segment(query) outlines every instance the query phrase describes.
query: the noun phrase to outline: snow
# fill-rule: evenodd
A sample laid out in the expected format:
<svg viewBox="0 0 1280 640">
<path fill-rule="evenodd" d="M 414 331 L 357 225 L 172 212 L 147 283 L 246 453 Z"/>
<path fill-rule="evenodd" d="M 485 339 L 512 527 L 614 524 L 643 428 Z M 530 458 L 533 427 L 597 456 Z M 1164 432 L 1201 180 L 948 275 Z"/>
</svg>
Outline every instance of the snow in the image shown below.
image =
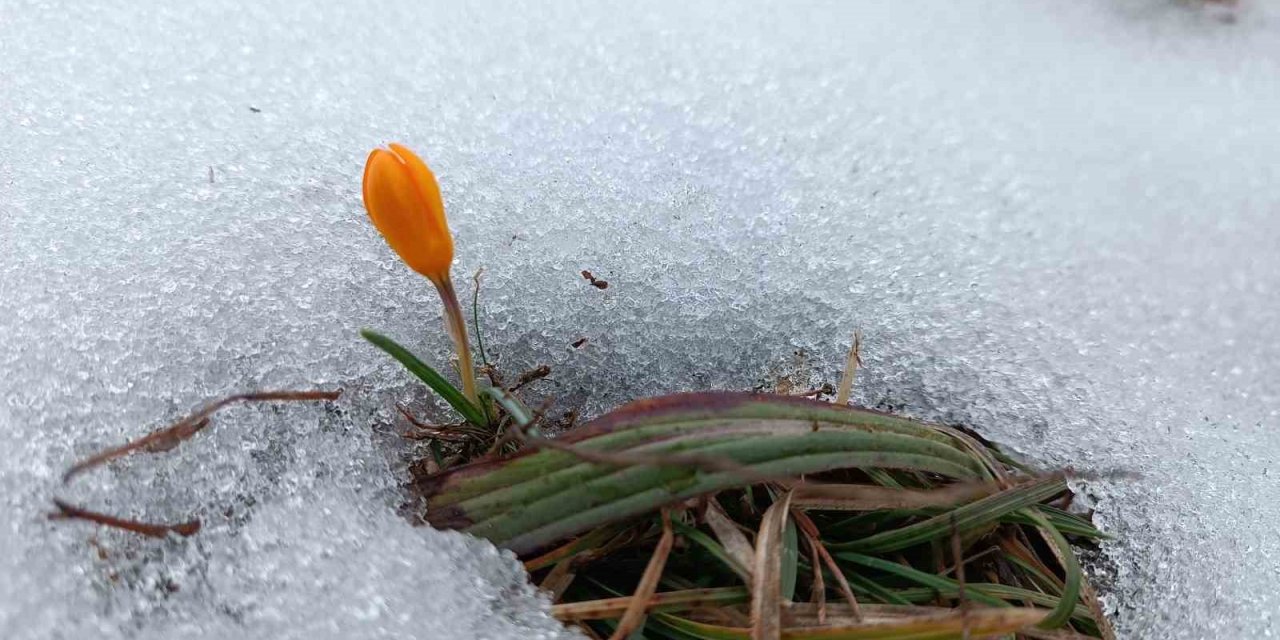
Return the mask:
<svg viewBox="0 0 1280 640">
<path fill-rule="evenodd" d="M 457 239 L 459 288 L 484 265 L 481 318 L 491 356 L 509 373 L 550 363 L 554 376 L 540 391 L 590 415 L 637 396 L 695 388 L 753 389 L 785 375 L 802 385 L 836 381 L 853 327 L 867 336 L 856 401 L 919 417 L 967 424 L 1043 464 L 1140 472 L 1140 479 L 1087 484 L 1103 527 L 1118 538 L 1090 562 L 1123 638 L 1271 637 L 1280 629 L 1280 390 L 1280 127 L 1280 11 L 1260 0 L 1230 10 L 1162 0 L 750 5 L 723 3 L 531 3 L 505 7 L 418 3 L 59 2 L 0 1 L 0 477 L 0 638 L 130 638 L 565 637 L 510 555 L 460 535 L 412 527 L 396 513 L 408 450 L 398 442 L 397 400 L 425 409 L 425 393 L 355 332 L 376 327 L 439 364 L 449 351 L 432 290 L 397 261 L 366 221 L 359 199 L 359 171 L 370 147 L 397 139 L 418 150 L 438 172 Z M 58 476 L 76 458 L 171 422 L 215 396 L 255 388 L 343 388 L 335 403 L 235 407 L 181 449 L 97 469 L 65 489 Z M 199 536 L 157 542 L 44 519 L 52 496 L 158 522 L 202 517 Z M 599 291 L 578 275 L 585 268 L 611 284 Z"/>
</svg>

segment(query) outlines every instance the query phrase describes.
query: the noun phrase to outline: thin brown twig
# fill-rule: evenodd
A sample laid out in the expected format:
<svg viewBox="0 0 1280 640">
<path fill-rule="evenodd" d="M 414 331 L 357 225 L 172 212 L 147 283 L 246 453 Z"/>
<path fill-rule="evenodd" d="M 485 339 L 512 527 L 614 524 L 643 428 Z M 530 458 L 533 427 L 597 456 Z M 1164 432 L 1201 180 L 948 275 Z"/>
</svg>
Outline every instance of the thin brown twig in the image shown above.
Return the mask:
<svg viewBox="0 0 1280 640">
<path fill-rule="evenodd" d="M 402 437 L 413 440 L 435 439 L 448 442 L 461 442 L 467 440 L 468 434 L 461 430 L 445 426 L 435 426 L 424 423 L 411 414 L 403 404 L 397 403 L 396 408 L 413 426 L 417 431 L 401 433 Z"/>
<path fill-rule="evenodd" d="M 807 542 L 810 548 L 813 578 L 812 591 L 811 595 L 818 608 L 817 614 L 819 625 L 825 625 L 827 614 L 826 591 L 820 559 L 820 554 L 819 550 L 820 542 L 806 536 Z"/>
<path fill-rule="evenodd" d="M 411 413 L 405 405 L 401 403 L 396 403 L 396 408 L 414 427 L 420 430 L 424 430 L 437 429 L 433 426 L 420 421 Z"/>
<path fill-rule="evenodd" d="M 138 451 L 152 452 L 169 450 L 195 435 L 207 425 L 209 416 L 228 405 L 237 402 L 329 400 L 334 400 L 341 394 L 341 390 L 333 391 L 272 391 L 238 394 L 222 398 L 205 406 L 193 414 L 164 429 L 159 430 L 120 446 L 96 454 L 73 465 L 63 476 L 63 483 L 69 482 L 74 476 L 108 462 L 131 454 Z"/>
<path fill-rule="evenodd" d="M 862 610 L 843 572 L 829 552 L 822 543 L 816 524 L 812 521 L 804 510 L 798 509 L 793 509 L 792 516 L 801 532 L 808 538 L 812 546 L 816 548 L 821 558 L 835 578 L 842 594 L 848 604 L 855 620 L 859 622 L 863 620 Z M 822 568 L 815 564 L 814 571 L 820 572 Z"/>
<path fill-rule="evenodd" d="M 945 576 L 957 571 L 961 567 L 966 564 L 971 564 L 982 558 L 1003 551 L 999 546 L 991 546 L 984 550 L 971 556 L 961 559 L 951 566 L 943 568 L 939 575 Z"/>
<path fill-rule="evenodd" d="M 835 393 L 836 389 L 829 384 L 831 383 L 823 383 L 819 388 L 811 390 L 801 394 L 802 397 L 816 398 L 823 395 L 829 395 Z"/>
<path fill-rule="evenodd" d="M 505 385 L 503 379 L 500 373 L 496 367 L 492 365 L 483 365 L 479 368 L 479 372 L 485 375 L 490 380 L 490 386 L 497 388 L 501 388 Z"/>
<path fill-rule="evenodd" d="M 662 535 L 655 549 L 626 610 L 609 640 L 621 640 L 628 637 L 638 628 L 644 617 L 648 602 L 654 595 L 674 542 L 674 533 L 669 510 L 663 508 L 662 513 Z"/>
<path fill-rule="evenodd" d="M 533 382 L 546 377 L 551 374 L 551 369 L 549 365 L 542 364 L 531 370 L 525 372 L 520 375 L 515 384 L 507 391 L 513 392 Z"/>
<path fill-rule="evenodd" d="M 58 512 L 49 514 L 49 519 L 83 520 L 106 526 L 128 531 L 141 535 L 154 538 L 165 538 L 172 532 L 182 536 L 191 536 L 198 532 L 201 527 L 201 523 L 198 519 L 176 524 L 156 524 L 121 518 L 81 508 L 70 504 L 58 498 L 53 498 L 54 505 L 58 508 Z"/>
</svg>

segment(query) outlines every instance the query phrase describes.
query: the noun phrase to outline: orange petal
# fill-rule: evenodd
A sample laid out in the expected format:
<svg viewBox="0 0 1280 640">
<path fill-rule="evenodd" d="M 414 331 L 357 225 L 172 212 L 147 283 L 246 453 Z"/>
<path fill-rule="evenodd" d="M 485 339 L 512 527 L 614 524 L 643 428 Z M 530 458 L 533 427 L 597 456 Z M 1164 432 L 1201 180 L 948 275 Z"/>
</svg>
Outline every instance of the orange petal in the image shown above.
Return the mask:
<svg viewBox="0 0 1280 640">
<path fill-rule="evenodd" d="M 427 203 L 442 223 L 444 222 L 444 208 L 437 181 L 433 173 L 421 159 L 409 149 L 397 143 L 391 143 L 389 146 L 392 152 L 404 163 L 413 179 L 417 184 Z"/>
<path fill-rule="evenodd" d="M 365 206 L 373 222 L 391 247 L 411 268 L 428 277 L 437 280 L 446 277 L 453 257 L 452 241 L 444 217 L 443 206 L 434 176 L 420 159 L 401 145 L 392 145 L 393 150 L 375 149 L 369 156 L 364 173 L 363 192 Z"/>
</svg>

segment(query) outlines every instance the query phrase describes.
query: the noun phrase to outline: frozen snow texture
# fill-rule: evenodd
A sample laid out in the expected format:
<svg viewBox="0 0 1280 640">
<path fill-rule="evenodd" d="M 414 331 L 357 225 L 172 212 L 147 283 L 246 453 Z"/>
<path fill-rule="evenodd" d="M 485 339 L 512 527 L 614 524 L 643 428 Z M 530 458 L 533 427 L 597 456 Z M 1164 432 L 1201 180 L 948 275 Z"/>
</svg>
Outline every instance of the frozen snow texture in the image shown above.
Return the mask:
<svg viewBox="0 0 1280 640">
<path fill-rule="evenodd" d="M 556 372 L 543 391 L 591 414 L 633 397 L 689 388 L 755 388 L 786 372 L 802 385 L 836 380 L 851 328 L 866 332 L 866 361 L 855 399 L 924 418 L 964 422 L 1044 463 L 1141 471 L 1141 481 L 1091 486 L 1103 526 L 1117 537 L 1094 563 L 1124 638 L 1266 637 L 1280 630 L 1280 390 L 1280 126 L 1280 16 L 1261 0 L 1227 14 L 1165 0 L 841 3 L 746 7 L 728 3 L 543 3 L 491 8 L 426 3 L 0 2 L 0 500 L 0 637 L 526 637 L 559 633 L 508 557 L 459 536 L 411 528 L 393 514 L 405 455 L 395 444 L 392 403 L 425 397 L 395 365 L 356 338 L 358 327 L 378 327 L 439 364 L 448 352 L 432 291 L 394 258 L 363 217 L 357 184 L 366 151 L 394 139 L 418 149 L 439 173 L 457 239 L 459 284 L 480 264 L 487 269 L 481 317 L 493 356 L 508 372 L 547 362 Z M 234 389 L 343 387 L 332 406 L 238 407 L 182 449 L 97 470 L 65 493 L 96 507 L 162 521 L 200 514 L 207 530 L 187 541 L 143 542 L 42 519 L 62 468 L 83 453 L 136 436 Z M 598 291 L 577 275 L 585 268 L 612 284 Z"/>
</svg>

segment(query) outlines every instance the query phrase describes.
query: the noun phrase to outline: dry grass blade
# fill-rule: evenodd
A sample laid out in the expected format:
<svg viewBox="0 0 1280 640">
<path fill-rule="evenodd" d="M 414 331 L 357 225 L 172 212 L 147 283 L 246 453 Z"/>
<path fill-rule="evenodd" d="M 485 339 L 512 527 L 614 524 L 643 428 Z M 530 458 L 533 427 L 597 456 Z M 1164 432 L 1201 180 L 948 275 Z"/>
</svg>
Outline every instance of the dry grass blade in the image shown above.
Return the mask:
<svg viewBox="0 0 1280 640">
<path fill-rule="evenodd" d="M 863 618 L 861 607 L 848 582 L 843 571 L 822 543 L 818 528 L 804 511 L 795 510 L 792 515 L 801 531 L 807 538 L 810 544 L 834 577 L 855 621 L 861 622 Z M 812 569 L 816 573 L 821 574 L 821 567 L 816 561 Z"/>
<path fill-rule="evenodd" d="M 765 512 L 757 536 L 752 570 L 751 601 L 752 640 L 779 640 L 782 632 L 781 612 L 782 608 L 781 578 L 782 568 L 782 546 L 784 529 L 790 510 L 792 493 L 788 492 Z"/>
<path fill-rule="evenodd" d="M 885 509 L 917 509 L 956 506 L 994 494 L 1002 488 L 996 483 L 971 483 L 955 483 L 939 489 L 923 490 L 895 488 L 876 485 L 846 484 L 822 484 L 808 483 L 797 486 L 794 504 L 797 508 L 809 508 L 840 511 L 869 511 Z"/>
<path fill-rule="evenodd" d="M 826 605 L 829 627 L 848 627 L 860 622 L 867 624 L 906 619 L 917 616 L 951 612 L 951 608 L 921 606 L 868 604 L 860 607 L 859 619 L 854 620 L 852 607 L 844 603 L 831 602 Z M 784 620 L 788 628 L 823 626 L 818 620 L 818 605 L 811 603 L 795 603 L 785 611 Z"/>
<path fill-rule="evenodd" d="M 643 620 L 649 602 L 655 592 L 674 542 L 674 533 L 668 510 L 662 509 L 663 528 L 661 537 L 655 549 L 627 608 L 614 632 L 611 636 L 611 640 L 621 640 L 627 637 L 638 628 Z"/>
<path fill-rule="evenodd" d="M 850 398 L 857 369 L 861 363 L 860 354 L 862 334 L 860 330 L 854 332 L 854 339 L 849 354 L 844 372 L 839 386 L 835 404 L 839 406 L 846 406 Z"/>
<path fill-rule="evenodd" d="M 746 601 L 748 597 L 746 589 L 742 587 L 693 589 L 653 594 L 645 604 L 643 612 L 692 610 L 727 605 L 738 604 Z M 562 622 L 574 622 L 579 621 L 617 618 L 625 613 L 634 601 L 634 597 L 619 597 L 552 605 L 551 615 Z"/>
<path fill-rule="evenodd" d="M 742 565 L 749 577 L 754 561 L 754 551 L 751 543 L 746 536 L 723 510 L 715 496 L 710 496 L 707 500 L 707 507 L 704 518 L 707 524 L 728 553 Z"/>
<path fill-rule="evenodd" d="M 577 555 L 602 553 L 610 540 L 619 534 L 621 530 L 618 526 L 606 526 L 597 529 L 585 535 L 570 541 L 538 557 L 528 560 L 524 564 L 526 570 L 532 572 L 555 564 L 564 559 Z"/>
<path fill-rule="evenodd" d="M 127 531 L 148 537 L 157 538 L 163 538 L 173 533 L 183 536 L 191 536 L 198 532 L 201 527 L 201 522 L 196 520 L 175 524 L 155 524 L 120 518 L 80 508 L 56 498 L 53 501 L 59 512 L 48 515 L 50 519 L 58 519 L 81 520 Z"/>
<path fill-rule="evenodd" d="M 208 404 L 193 414 L 168 427 L 142 437 L 120 446 L 98 453 L 75 464 L 63 475 L 64 483 L 81 473 L 116 459 L 139 451 L 152 452 L 169 450 L 198 433 L 208 422 L 208 417 L 227 405 L 238 402 L 335 400 L 342 393 L 338 391 L 271 391 L 240 394 L 229 396 Z"/>
<path fill-rule="evenodd" d="M 959 637 L 967 625 L 972 638 L 989 638 L 1018 633 L 1031 629 L 1045 618 L 1047 612 L 1041 609 L 1011 607 L 974 609 L 965 616 L 954 610 L 915 607 L 907 608 L 902 615 L 890 615 L 859 623 L 839 618 L 834 611 L 829 625 L 816 625 L 816 610 L 810 605 L 797 604 L 788 612 L 793 624 L 781 630 L 780 637 L 789 640 L 952 640 Z M 704 638 L 755 638 L 748 629 L 728 627 L 711 622 L 660 614 L 660 619 L 689 636 Z"/>
<path fill-rule="evenodd" d="M 540 589 L 547 593 L 552 602 L 557 602 L 576 577 L 574 570 L 574 558 L 568 558 L 557 563 L 539 585 Z"/>
<path fill-rule="evenodd" d="M 821 543 L 812 537 L 807 537 L 811 555 L 811 565 L 815 568 L 813 572 L 813 583 L 811 589 L 811 595 L 813 602 L 818 608 L 818 618 L 819 624 L 826 624 L 827 616 L 826 588 L 821 566 L 819 548 Z"/>
<path fill-rule="evenodd" d="M 976 609 L 965 612 L 951 612 L 913 616 L 891 621 L 850 625 L 842 628 L 835 627 L 807 629 L 803 632 L 792 631 L 786 634 L 786 638 L 805 639 L 868 638 L 927 638 L 934 639 L 953 638 L 967 633 L 973 638 L 987 638 L 1019 632 L 1041 622 L 1045 616 L 1044 610 L 1025 608 L 999 608 L 995 609 Z"/>
</svg>

